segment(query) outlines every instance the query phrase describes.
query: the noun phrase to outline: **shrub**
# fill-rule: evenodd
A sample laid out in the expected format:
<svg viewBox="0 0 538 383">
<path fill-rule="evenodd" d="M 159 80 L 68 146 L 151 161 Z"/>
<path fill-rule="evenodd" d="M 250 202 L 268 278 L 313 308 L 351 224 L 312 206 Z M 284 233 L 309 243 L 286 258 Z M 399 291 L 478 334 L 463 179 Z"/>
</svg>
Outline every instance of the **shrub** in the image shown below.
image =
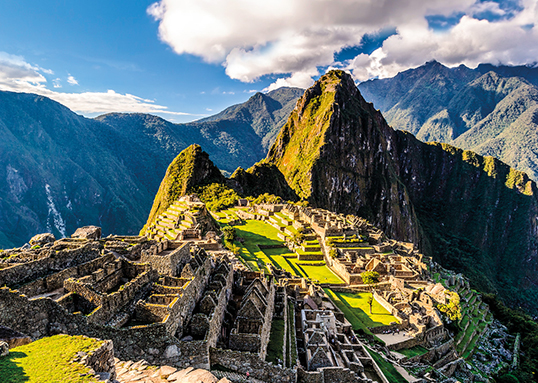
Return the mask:
<svg viewBox="0 0 538 383">
<path fill-rule="evenodd" d="M 208 209 L 212 211 L 219 211 L 236 205 L 239 198 L 239 195 L 232 189 L 222 184 L 216 183 L 215 183 L 199 187 L 194 189 L 193 192 L 197 194 L 201 201 L 205 203 Z"/>
</svg>

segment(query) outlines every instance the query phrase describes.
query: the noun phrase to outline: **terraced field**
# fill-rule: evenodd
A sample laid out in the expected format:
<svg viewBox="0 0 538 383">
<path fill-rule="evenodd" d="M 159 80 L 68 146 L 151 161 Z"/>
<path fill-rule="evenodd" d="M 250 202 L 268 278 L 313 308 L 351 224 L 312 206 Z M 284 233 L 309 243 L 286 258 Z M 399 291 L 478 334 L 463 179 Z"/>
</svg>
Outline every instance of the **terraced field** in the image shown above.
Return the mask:
<svg viewBox="0 0 538 383">
<path fill-rule="evenodd" d="M 460 303 L 462 314 L 462 318 L 459 323 L 459 327 L 463 329 L 456 334 L 455 339 L 456 350 L 461 357 L 468 360 L 472 355 L 476 345 L 480 338 L 486 331 L 493 320 L 493 317 L 485 303 L 483 303 L 481 297 L 476 291 L 461 287 L 455 290 L 460 296 Z M 446 287 L 448 282 L 444 279 L 438 274 L 434 274 L 434 280 L 441 283 Z"/>
<path fill-rule="evenodd" d="M 285 270 L 298 277 L 304 277 L 320 283 L 333 284 L 344 284 L 342 280 L 327 267 L 325 261 L 311 260 L 304 261 L 298 259 L 297 254 L 291 251 L 286 247 L 282 238 L 282 231 L 267 222 L 255 220 L 245 220 L 240 224 L 236 223 L 232 226 L 236 229 L 237 237 L 235 244 L 240 248 L 240 258 L 246 266 L 255 271 L 262 270 L 269 273 L 267 265 L 272 264 L 275 268 Z M 221 225 L 240 220 L 234 208 L 213 214 Z M 322 256 L 321 250 L 317 251 L 308 251 L 309 248 L 319 248 L 319 242 L 314 239 L 308 239 L 304 241 L 307 251 L 297 249 L 304 254 L 318 254 Z M 293 226 L 286 226 L 286 229 L 293 228 Z"/>
</svg>

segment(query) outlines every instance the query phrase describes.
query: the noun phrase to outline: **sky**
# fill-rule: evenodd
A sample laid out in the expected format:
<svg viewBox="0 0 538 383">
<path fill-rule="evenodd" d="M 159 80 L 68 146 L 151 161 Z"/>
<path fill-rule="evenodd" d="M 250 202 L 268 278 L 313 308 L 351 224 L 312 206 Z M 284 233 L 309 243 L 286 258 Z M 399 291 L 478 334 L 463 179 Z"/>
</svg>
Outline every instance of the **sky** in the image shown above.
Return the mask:
<svg viewBox="0 0 538 383">
<path fill-rule="evenodd" d="M 217 113 L 227 107 L 245 101 L 255 92 L 272 90 L 282 86 L 308 87 L 329 69 L 338 68 L 350 72 L 358 83 L 369 79 L 391 77 L 404 70 L 416 67 L 434 59 L 448 66 L 466 65 L 474 68 L 480 63 L 515 65 L 536 65 L 538 57 L 538 0 L 479 1 L 473 0 L 164 0 L 157 1 L 127 0 L 102 1 L 44 0 L 0 0 L 0 90 L 41 94 L 60 102 L 79 114 L 92 117 L 109 112 L 138 112 L 155 114 L 174 122 L 187 122 Z"/>
</svg>

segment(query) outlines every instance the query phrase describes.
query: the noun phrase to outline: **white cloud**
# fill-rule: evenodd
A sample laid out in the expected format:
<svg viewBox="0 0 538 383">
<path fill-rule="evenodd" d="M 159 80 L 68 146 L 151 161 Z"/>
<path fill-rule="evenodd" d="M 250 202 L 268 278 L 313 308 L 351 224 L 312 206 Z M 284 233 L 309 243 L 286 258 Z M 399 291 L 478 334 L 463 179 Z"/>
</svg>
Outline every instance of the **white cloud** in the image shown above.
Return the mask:
<svg viewBox="0 0 538 383">
<path fill-rule="evenodd" d="M 267 89 L 273 89 L 279 86 L 309 86 L 320 67 L 339 66 L 334 61 L 334 55 L 346 47 L 357 46 L 364 34 L 374 33 L 384 28 L 396 28 L 397 34 L 386 40 L 381 50 L 368 55 L 360 55 L 347 64 L 358 79 L 394 75 L 400 70 L 419 65 L 434 58 L 452 66 L 462 63 L 497 62 L 519 64 L 536 60 L 538 26 L 526 30 L 521 27 L 538 21 L 537 0 L 522 0 L 519 4 L 524 10 L 511 10 L 514 16 L 506 17 L 509 13 L 495 2 L 478 2 L 474 0 L 455 0 L 448 2 L 444 0 L 272 0 L 230 0 L 224 1 L 202 0 L 161 0 L 148 8 L 148 13 L 159 22 L 159 37 L 179 54 L 190 54 L 198 56 L 208 62 L 222 64 L 230 78 L 249 83 L 268 74 L 289 75 L 284 79 L 279 79 Z M 456 25 L 444 33 L 434 32 L 429 28 L 426 16 L 452 16 L 462 13 L 467 14 Z M 479 20 L 478 16 L 485 14 L 499 16 L 496 21 Z"/>
<path fill-rule="evenodd" d="M 410 25 L 404 25 L 398 29 L 398 34 L 388 38 L 381 47 L 370 55 L 360 55 L 350 62 L 347 69 L 352 70 L 355 77 L 361 81 L 375 76 L 384 77 L 394 76 L 400 71 L 421 65 L 426 61 L 435 59 L 449 66 L 456 66 L 462 64 L 471 67 L 475 67 L 481 63 L 517 65 L 536 62 L 538 55 L 538 29 L 535 25 L 532 29 L 522 27 L 528 25 L 530 20 L 538 20 L 538 9 L 536 1 L 529 1 L 526 8 L 513 18 L 497 21 L 479 20 L 467 15 L 462 17 L 456 25 L 444 33 L 438 33 L 423 27 L 418 28 Z"/>
<path fill-rule="evenodd" d="M 78 82 L 72 75 L 68 75 L 67 82 L 71 85 L 79 85 Z"/>
<path fill-rule="evenodd" d="M 128 94 L 121 94 L 111 90 L 103 92 L 64 93 L 53 90 L 47 88 L 47 80 L 43 73 L 49 75 L 55 72 L 26 62 L 23 57 L 0 52 L 0 90 L 18 92 L 33 93 L 48 97 L 79 113 L 88 115 L 111 112 L 123 112 L 156 113 L 172 115 L 190 115 L 187 113 L 168 111 L 166 106 L 156 105 L 154 101 Z M 55 78 L 51 80 L 53 89 L 61 88 L 61 78 Z M 69 74 L 67 82 L 72 85 L 78 85 L 77 80 Z"/>
</svg>

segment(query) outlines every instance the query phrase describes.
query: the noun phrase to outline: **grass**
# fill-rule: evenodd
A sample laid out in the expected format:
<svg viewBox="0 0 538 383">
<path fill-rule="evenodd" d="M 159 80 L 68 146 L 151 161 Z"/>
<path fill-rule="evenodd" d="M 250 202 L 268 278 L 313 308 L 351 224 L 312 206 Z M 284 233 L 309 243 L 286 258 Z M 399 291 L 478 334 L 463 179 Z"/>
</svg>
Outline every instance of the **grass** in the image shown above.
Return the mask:
<svg viewBox="0 0 538 383">
<path fill-rule="evenodd" d="M 284 331 L 285 323 L 283 319 L 273 319 L 271 326 L 271 330 L 270 337 L 267 349 L 266 361 L 271 362 L 276 365 L 279 360 L 283 360 Z"/>
<path fill-rule="evenodd" d="M 282 255 L 290 255 L 293 253 L 285 252 L 277 255 L 275 250 L 280 250 L 278 249 L 263 249 L 264 253 L 270 258 L 275 266 L 291 273 L 295 276 L 300 277 L 309 278 L 320 283 L 337 284 L 343 284 L 344 282 L 326 266 L 325 261 L 300 261 L 295 257 L 285 257 Z"/>
<path fill-rule="evenodd" d="M 345 304 L 351 308 L 356 317 L 364 323 L 364 325 L 370 328 L 388 325 L 393 322 L 398 322 L 397 318 L 390 313 L 374 299 L 372 306 L 372 314 L 370 314 L 370 308 L 368 303 L 368 299 L 372 295 L 369 293 L 348 293 L 334 292 Z"/>
<path fill-rule="evenodd" d="M 331 289 L 325 288 L 324 290 L 333 302 L 343 313 L 345 317 L 350 323 L 352 326 L 353 330 L 360 333 L 364 333 L 368 335 L 373 335 L 366 325 L 358 318 L 348 305 L 341 300 Z"/>
<path fill-rule="evenodd" d="M 367 347 L 366 348 L 367 350 L 382 371 L 385 376 L 389 382 L 394 383 L 407 383 L 407 380 L 398 372 L 394 366 L 383 358 L 377 353 Z"/>
<path fill-rule="evenodd" d="M 0 358 L 0 382 L 5 383 L 37 383 L 60 382 L 64 383 L 73 382 L 90 382 L 94 381 L 91 376 L 80 376 L 89 372 L 89 368 L 77 363 L 70 364 L 69 361 L 73 359 L 76 353 L 81 351 L 88 352 L 99 347 L 102 342 L 95 339 L 79 336 L 57 335 L 48 338 L 44 338 L 24 346 L 13 348 L 8 356 Z"/>
<path fill-rule="evenodd" d="M 411 358 L 417 356 L 426 354 L 428 351 L 425 347 L 421 346 L 416 346 L 411 348 L 405 349 L 401 349 L 397 351 L 399 353 L 406 356 L 406 357 Z"/>
<path fill-rule="evenodd" d="M 286 351 L 287 353 L 286 367 L 291 367 L 295 366 L 297 361 L 296 338 L 294 323 L 295 307 L 291 300 L 288 304 L 288 339 Z"/>
<path fill-rule="evenodd" d="M 284 246 L 284 242 L 278 238 L 279 231 L 272 226 L 264 222 L 255 220 L 246 220 L 243 224 L 234 226 L 238 238 L 244 238 L 244 243 L 235 242 L 240 248 L 240 257 L 245 264 L 251 269 L 255 271 L 262 269 L 268 273 L 266 265 L 272 263 L 276 268 L 285 270 L 291 273 L 295 276 L 309 278 L 320 283 L 343 284 L 344 282 L 326 266 L 325 261 L 299 261 L 289 249 Z M 258 245 L 272 246 L 277 245 L 283 246 L 278 248 L 266 249 L 261 250 Z"/>
</svg>

